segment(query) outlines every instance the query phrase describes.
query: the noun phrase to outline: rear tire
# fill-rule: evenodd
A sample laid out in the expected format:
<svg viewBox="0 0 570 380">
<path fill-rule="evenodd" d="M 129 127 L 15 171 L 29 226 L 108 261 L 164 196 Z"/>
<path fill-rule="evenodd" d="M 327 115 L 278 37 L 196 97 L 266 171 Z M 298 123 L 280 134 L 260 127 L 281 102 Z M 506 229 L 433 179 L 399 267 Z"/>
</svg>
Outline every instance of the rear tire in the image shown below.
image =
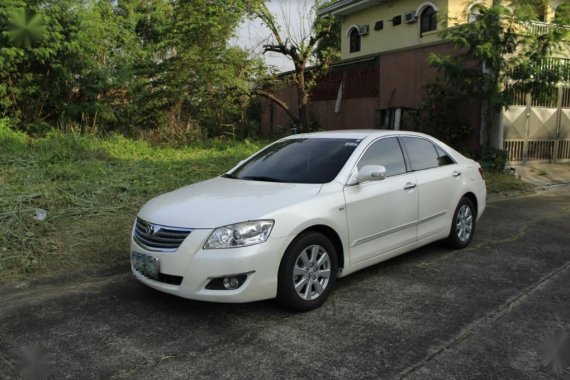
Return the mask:
<svg viewBox="0 0 570 380">
<path fill-rule="evenodd" d="M 335 247 L 325 235 L 311 231 L 299 235 L 288 247 L 284 255 L 279 268 L 277 299 L 278 303 L 287 308 L 298 311 L 306 311 L 314 309 L 322 305 L 325 301 L 334 287 L 336 280 L 338 267 Z"/>
<path fill-rule="evenodd" d="M 468 246 L 472 239 L 475 231 L 476 217 L 475 208 L 472 201 L 467 197 L 463 197 L 458 204 L 454 213 L 449 236 L 446 240 L 446 244 L 452 248 L 464 248 Z"/>
</svg>

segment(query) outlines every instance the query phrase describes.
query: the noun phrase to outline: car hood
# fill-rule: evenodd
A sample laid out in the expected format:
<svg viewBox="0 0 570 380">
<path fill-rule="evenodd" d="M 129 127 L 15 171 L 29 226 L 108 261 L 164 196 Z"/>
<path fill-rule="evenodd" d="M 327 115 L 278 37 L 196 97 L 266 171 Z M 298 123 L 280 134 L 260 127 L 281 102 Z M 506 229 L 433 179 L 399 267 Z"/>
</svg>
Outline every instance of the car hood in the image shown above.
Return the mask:
<svg viewBox="0 0 570 380">
<path fill-rule="evenodd" d="M 301 184 L 266 182 L 223 178 L 219 177 L 197 183 L 159 196 L 146 203 L 137 215 L 146 221 L 167 226 L 193 228 L 213 228 L 235 223 L 262 218 L 276 210 L 307 200 L 318 194 L 322 186 L 321 184 Z"/>
</svg>

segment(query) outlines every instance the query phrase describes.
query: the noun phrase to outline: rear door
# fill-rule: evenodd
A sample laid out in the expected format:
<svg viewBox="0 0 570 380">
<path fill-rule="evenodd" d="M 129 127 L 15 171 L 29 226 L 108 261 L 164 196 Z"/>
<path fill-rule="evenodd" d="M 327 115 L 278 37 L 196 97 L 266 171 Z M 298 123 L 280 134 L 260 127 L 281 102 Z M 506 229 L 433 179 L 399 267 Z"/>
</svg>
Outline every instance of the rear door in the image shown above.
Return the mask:
<svg viewBox="0 0 570 380">
<path fill-rule="evenodd" d="M 417 181 L 419 200 L 418 241 L 438 235 L 445 235 L 449 232 L 452 216 L 458 201 L 458 192 L 462 188 L 459 184 L 461 175 L 460 166 L 444 151 L 429 140 L 421 137 L 399 137 L 404 146 L 411 168 L 414 172 Z"/>
</svg>

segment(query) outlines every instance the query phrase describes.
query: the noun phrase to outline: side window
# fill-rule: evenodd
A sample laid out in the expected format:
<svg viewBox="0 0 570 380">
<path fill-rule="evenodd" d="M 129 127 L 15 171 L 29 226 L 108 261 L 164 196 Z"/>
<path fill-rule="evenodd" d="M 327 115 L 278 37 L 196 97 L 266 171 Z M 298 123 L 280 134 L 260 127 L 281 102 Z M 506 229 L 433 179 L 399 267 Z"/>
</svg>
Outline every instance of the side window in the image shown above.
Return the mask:
<svg viewBox="0 0 570 380">
<path fill-rule="evenodd" d="M 413 170 L 422 170 L 440 166 L 439 156 L 434 145 L 429 141 L 421 138 L 405 137 L 401 140 L 403 140 Z"/>
<path fill-rule="evenodd" d="M 382 165 L 386 167 L 387 172 L 387 176 L 392 176 L 404 173 L 406 172 L 405 162 L 401 148 L 397 138 L 386 138 L 377 141 L 370 145 L 358 163 L 358 170 L 367 165 Z"/>
<path fill-rule="evenodd" d="M 455 163 L 451 157 L 444 151 L 440 148 L 436 146 L 436 150 L 438 155 L 438 159 L 439 165 L 440 166 L 450 165 Z"/>
</svg>

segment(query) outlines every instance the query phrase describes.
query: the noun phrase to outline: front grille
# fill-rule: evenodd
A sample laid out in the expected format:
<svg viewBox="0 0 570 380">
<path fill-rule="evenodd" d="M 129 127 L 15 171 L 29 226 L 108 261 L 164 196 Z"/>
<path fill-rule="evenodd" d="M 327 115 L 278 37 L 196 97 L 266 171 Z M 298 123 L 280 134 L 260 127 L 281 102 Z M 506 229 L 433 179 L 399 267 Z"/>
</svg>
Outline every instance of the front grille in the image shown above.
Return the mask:
<svg viewBox="0 0 570 380">
<path fill-rule="evenodd" d="M 191 233 L 192 229 L 186 228 L 171 227 L 149 223 L 137 217 L 133 234 L 134 241 L 142 247 L 150 251 L 171 252 L 175 251 L 181 244 L 187 236 Z"/>
</svg>

